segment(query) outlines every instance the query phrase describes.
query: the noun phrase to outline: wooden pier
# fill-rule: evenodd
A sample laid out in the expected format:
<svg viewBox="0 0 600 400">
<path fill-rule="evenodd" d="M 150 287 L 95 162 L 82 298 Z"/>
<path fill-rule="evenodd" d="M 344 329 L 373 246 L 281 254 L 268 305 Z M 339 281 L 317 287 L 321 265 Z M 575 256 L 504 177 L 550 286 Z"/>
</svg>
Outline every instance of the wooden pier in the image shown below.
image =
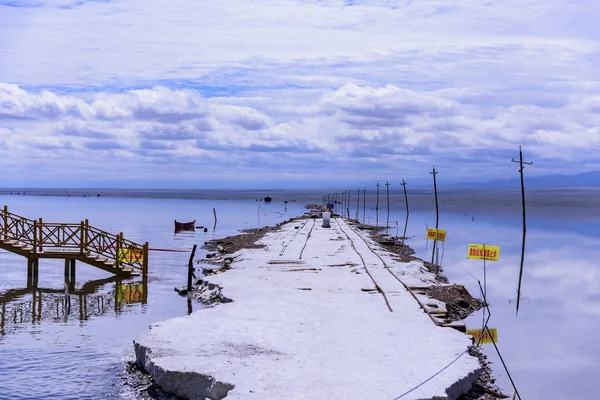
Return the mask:
<svg viewBox="0 0 600 400">
<path fill-rule="evenodd" d="M 141 275 L 147 279 L 148 267 L 148 242 L 142 245 L 124 238 L 122 232 L 115 235 L 89 225 L 88 220 L 75 224 L 42 222 L 42 218 L 34 220 L 10 213 L 5 205 L 0 216 L 0 248 L 13 252 L 27 258 L 28 272 L 28 286 L 37 287 L 39 260 L 43 258 L 65 260 L 64 272 L 65 276 L 65 282 L 75 282 L 75 261 L 80 261 L 95 267 L 122 277 L 128 277 L 134 275 Z"/>
</svg>

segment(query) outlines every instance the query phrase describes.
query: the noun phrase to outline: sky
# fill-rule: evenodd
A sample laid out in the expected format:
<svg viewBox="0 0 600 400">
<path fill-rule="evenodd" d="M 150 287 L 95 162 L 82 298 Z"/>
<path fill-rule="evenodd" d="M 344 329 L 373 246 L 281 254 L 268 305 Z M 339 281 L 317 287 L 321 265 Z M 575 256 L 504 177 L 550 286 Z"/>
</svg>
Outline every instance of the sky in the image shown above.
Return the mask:
<svg viewBox="0 0 600 400">
<path fill-rule="evenodd" d="M 0 146 L 1 186 L 40 187 L 250 188 L 367 184 L 376 180 L 428 182 L 433 164 L 439 172 L 438 180 L 447 182 L 480 181 L 515 177 L 518 167 L 510 162 L 522 145 L 526 161 L 535 161 L 526 172 L 532 176 L 560 173 L 572 174 L 600 169 L 600 29 L 597 24 L 600 2 L 593 0 L 465 0 L 458 2 L 435 0 L 319 0 L 230 0 L 226 1 L 78 0 L 0 0 Z"/>
</svg>

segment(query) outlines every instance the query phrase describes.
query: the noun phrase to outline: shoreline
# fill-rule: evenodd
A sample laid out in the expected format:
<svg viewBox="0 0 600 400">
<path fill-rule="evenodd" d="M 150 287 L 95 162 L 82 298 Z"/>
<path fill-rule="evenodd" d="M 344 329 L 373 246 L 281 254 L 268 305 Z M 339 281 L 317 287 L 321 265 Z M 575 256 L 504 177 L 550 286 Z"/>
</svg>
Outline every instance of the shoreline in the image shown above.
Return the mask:
<svg viewBox="0 0 600 400">
<path fill-rule="evenodd" d="M 447 279 L 443 276 L 441 268 L 414 257 L 411 248 L 392 241 L 389 236 L 377 233 L 375 228 L 359 224 L 351 220 L 346 220 L 359 230 L 368 232 L 368 236 L 378 248 L 373 250 L 373 254 L 383 251 L 393 256 L 385 256 L 389 263 L 395 262 L 407 264 L 423 263 L 424 271 L 411 272 L 412 284 L 406 286 L 420 306 L 437 325 L 449 326 L 462 330 L 461 323 L 456 323 L 481 307 L 481 302 L 471 296 L 462 285 L 449 285 Z M 264 251 L 265 244 L 263 240 L 267 234 L 283 231 L 288 224 L 296 223 L 298 231 L 291 235 L 296 236 L 302 227 L 316 219 L 306 216 L 291 219 L 272 227 L 254 229 L 232 236 L 207 242 L 203 247 L 208 250 L 217 252 L 208 255 L 206 259 L 196 261 L 207 266 L 203 271 L 206 278 L 198 280 L 199 284 L 191 297 L 210 305 L 231 300 L 221 294 L 228 291 L 226 282 L 222 285 L 210 283 L 212 277 L 227 271 L 237 262 L 236 258 L 249 249 L 256 251 Z M 479 351 L 470 349 L 469 354 L 478 359 L 479 367 L 477 382 L 467 393 L 455 398 L 462 400 L 487 400 L 505 398 L 494 384 L 494 379 L 491 375 L 491 370 L 483 355 Z M 136 352 L 138 364 L 145 357 L 139 355 L 139 343 L 136 338 Z M 293 271 L 307 271 L 315 268 L 303 268 L 299 265 L 294 265 Z M 418 279 L 425 277 L 426 285 L 418 285 Z M 342 268 L 346 264 L 330 265 Z M 441 307 L 445 312 L 440 312 Z M 198 312 L 203 313 L 205 309 Z"/>
</svg>

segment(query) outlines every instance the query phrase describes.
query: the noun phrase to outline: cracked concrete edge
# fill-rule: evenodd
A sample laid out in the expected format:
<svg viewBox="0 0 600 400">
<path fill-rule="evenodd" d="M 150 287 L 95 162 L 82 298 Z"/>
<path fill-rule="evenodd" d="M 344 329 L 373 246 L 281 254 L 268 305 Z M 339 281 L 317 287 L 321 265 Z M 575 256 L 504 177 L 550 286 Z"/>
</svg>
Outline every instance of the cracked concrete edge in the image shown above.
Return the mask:
<svg viewBox="0 0 600 400">
<path fill-rule="evenodd" d="M 136 361 L 154 380 L 157 385 L 166 392 L 185 399 L 194 400 L 219 400 L 225 398 L 230 390 L 234 388 L 233 384 L 218 381 L 212 376 L 190 371 L 169 370 L 162 367 L 152 359 L 152 351 L 147 347 L 139 343 L 134 340 L 134 348 L 136 357 Z"/>
</svg>

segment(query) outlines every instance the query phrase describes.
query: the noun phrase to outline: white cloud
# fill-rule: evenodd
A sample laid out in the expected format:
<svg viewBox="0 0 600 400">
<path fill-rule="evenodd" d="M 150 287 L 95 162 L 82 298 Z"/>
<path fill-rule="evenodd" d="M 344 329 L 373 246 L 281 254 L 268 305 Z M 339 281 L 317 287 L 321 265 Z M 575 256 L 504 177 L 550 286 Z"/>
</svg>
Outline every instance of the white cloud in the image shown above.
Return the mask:
<svg viewBox="0 0 600 400">
<path fill-rule="evenodd" d="M 119 161 L 139 163 L 132 168 L 143 171 L 146 165 L 161 164 L 161 175 L 177 177 L 181 162 L 211 169 L 197 170 L 204 178 L 213 176 L 211 171 L 231 168 L 230 175 L 253 174 L 259 179 L 270 179 L 283 173 L 303 178 L 353 170 L 355 179 L 368 179 L 371 175 L 402 170 L 407 177 L 417 175 L 434 163 L 450 172 L 464 173 L 462 164 L 467 160 L 472 166 L 506 158 L 506 151 L 515 151 L 518 145 L 524 143 L 537 160 L 577 158 L 580 162 L 592 162 L 596 156 L 586 148 L 600 144 L 600 116 L 588 107 L 588 98 L 579 97 L 560 108 L 531 105 L 493 106 L 484 107 L 462 102 L 465 91 L 434 90 L 418 91 L 390 85 L 375 87 L 351 84 L 332 90 L 312 91 L 309 97 L 303 91 L 269 92 L 263 92 L 260 97 L 222 97 L 208 100 L 195 90 L 158 87 L 142 90 L 130 90 L 117 93 L 101 92 L 92 95 L 58 94 L 48 90 L 34 92 L 9 84 L 0 84 L 0 121 L 5 127 L 1 133 L 4 139 L 3 161 L 7 163 L 16 158 L 33 158 L 51 171 L 60 157 L 76 164 L 96 163 L 101 166 L 96 177 L 108 176 Z M 472 174 L 477 176 L 479 170 L 474 168 Z"/>
<path fill-rule="evenodd" d="M 431 163 L 461 174 L 478 174 L 478 170 L 460 164 L 491 166 L 490 177 L 499 176 L 510 166 L 493 162 L 509 159 L 521 143 L 537 162 L 533 173 L 576 172 L 599 164 L 590 147 L 600 143 L 600 79 L 594 67 L 600 60 L 600 31 L 595 26 L 600 3 L 593 1 L 469 1 L 453 4 L 439 0 L 408 1 L 360 0 L 348 5 L 342 0 L 304 1 L 234 0 L 230 2 L 179 1 L 174 4 L 136 0 L 94 1 L 61 0 L 30 2 L 0 0 L 0 83 L 0 114 L 0 125 L 12 131 L 4 143 L 4 159 L 24 157 L 29 147 L 34 157 L 52 157 L 71 153 L 107 169 L 106 160 L 126 160 L 143 175 L 160 163 L 162 176 L 178 175 L 179 158 L 202 167 L 206 177 L 231 167 L 230 176 L 252 175 L 264 180 L 284 173 L 300 177 L 327 176 L 324 171 L 353 172 L 357 179 L 368 179 L 376 170 L 381 174 L 405 170 L 407 178 Z"/>
</svg>

